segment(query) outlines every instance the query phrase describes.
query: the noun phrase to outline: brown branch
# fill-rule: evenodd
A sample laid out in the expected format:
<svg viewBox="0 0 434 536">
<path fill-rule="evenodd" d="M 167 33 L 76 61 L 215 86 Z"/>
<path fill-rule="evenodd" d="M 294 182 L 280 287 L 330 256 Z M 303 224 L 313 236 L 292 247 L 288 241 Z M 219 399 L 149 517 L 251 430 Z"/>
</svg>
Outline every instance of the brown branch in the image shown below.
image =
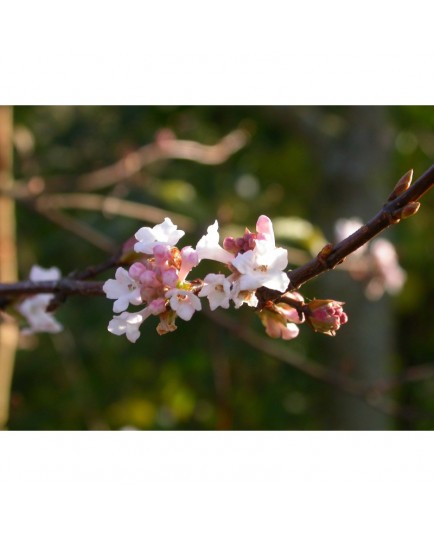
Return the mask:
<svg viewBox="0 0 434 536">
<path fill-rule="evenodd" d="M 63 278 L 58 280 L 44 281 L 25 281 L 7 284 L 0 284 L 0 296 L 9 298 L 21 296 L 40 294 L 42 293 L 46 294 L 48 293 L 52 294 L 61 293 L 65 295 L 98 296 L 105 295 L 102 289 L 103 282 L 99 281 L 85 281 L 69 278 Z"/>
<path fill-rule="evenodd" d="M 333 269 L 339 264 L 343 262 L 348 255 L 355 251 L 390 226 L 415 214 L 419 207 L 418 201 L 434 184 L 434 166 L 432 166 L 410 187 L 412 171 L 405 174 L 398 182 L 382 209 L 370 220 L 355 232 L 337 244 L 327 244 L 313 260 L 289 272 L 290 282 L 287 291 L 298 289 L 307 282 L 325 272 Z M 282 296 L 280 292 L 261 287 L 257 292 L 260 307 L 268 300 L 275 300 Z"/>
</svg>

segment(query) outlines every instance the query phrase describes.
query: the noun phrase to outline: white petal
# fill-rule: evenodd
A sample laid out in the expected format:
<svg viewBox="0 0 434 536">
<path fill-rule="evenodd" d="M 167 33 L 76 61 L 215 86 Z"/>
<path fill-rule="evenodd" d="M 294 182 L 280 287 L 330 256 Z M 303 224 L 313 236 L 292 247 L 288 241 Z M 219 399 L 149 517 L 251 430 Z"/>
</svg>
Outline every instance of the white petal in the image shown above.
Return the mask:
<svg viewBox="0 0 434 536">
<path fill-rule="evenodd" d="M 223 249 L 219 244 L 218 222 L 216 220 L 214 224 L 208 227 L 207 234 L 202 237 L 197 244 L 196 251 L 200 260 L 206 259 L 213 260 L 227 264 L 233 261 L 234 255 Z"/>
<path fill-rule="evenodd" d="M 164 222 L 153 227 L 154 228 L 146 227 L 142 227 L 136 232 L 135 237 L 138 241 L 134 246 L 134 251 L 149 254 L 153 254 L 153 247 L 158 244 L 170 246 L 174 246 L 185 233 L 181 230 L 177 230 L 177 226 L 173 224 L 169 218 L 165 218 Z"/>
<path fill-rule="evenodd" d="M 33 281 L 43 281 L 56 280 L 60 279 L 61 275 L 60 271 L 57 267 L 53 267 L 48 269 L 45 269 L 37 265 L 33 265 L 31 269 L 29 279 Z"/>
</svg>

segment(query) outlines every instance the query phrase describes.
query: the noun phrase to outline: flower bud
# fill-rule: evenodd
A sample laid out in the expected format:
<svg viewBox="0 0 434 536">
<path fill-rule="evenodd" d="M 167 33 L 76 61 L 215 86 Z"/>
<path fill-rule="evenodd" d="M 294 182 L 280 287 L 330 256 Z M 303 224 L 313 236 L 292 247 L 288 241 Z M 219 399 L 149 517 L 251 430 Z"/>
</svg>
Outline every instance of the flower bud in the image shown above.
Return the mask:
<svg viewBox="0 0 434 536">
<path fill-rule="evenodd" d="M 412 169 L 405 173 L 405 174 L 396 184 L 394 189 L 388 199 L 390 201 L 395 199 L 400 196 L 400 195 L 406 191 L 407 191 L 411 184 L 413 175 L 413 171 Z"/>
<path fill-rule="evenodd" d="M 420 203 L 416 201 L 407 204 L 402 210 L 401 214 L 401 218 L 404 219 L 408 218 L 416 214 L 418 211 L 420 207 Z"/>
<path fill-rule="evenodd" d="M 227 251 L 235 255 L 239 253 L 239 249 L 236 243 L 236 240 L 232 237 L 225 237 L 223 241 L 223 248 Z"/>
<path fill-rule="evenodd" d="M 307 310 L 311 313 L 307 315 L 306 320 L 313 330 L 319 332 L 332 336 L 334 336 L 339 328 L 348 321 L 348 317 L 344 312 L 342 308 L 343 303 L 332 300 L 319 300 L 315 299 L 306 304 Z"/>
<path fill-rule="evenodd" d="M 259 313 L 261 321 L 265 328 L 267 335 L 273 338 L 281 338 L 284 340 L 290 340 L 296 337 L 299 333 L 299 328 L 295 324 L 291 322 L 287 322 L 285 318 L 281 315 L 265 309 Z"/>
</svg>

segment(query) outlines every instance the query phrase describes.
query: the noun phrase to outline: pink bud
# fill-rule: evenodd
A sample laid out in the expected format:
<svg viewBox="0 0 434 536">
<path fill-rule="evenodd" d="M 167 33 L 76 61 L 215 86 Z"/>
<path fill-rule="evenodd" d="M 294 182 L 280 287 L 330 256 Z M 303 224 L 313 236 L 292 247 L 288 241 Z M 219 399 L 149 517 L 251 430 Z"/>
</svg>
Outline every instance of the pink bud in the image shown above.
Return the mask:
<svg viewBox="0 0 434 536">
<path fill-rule="evenodd" d="M 182 258 L 181 265 L 179 275 L 179 280 L 183 281 L 192 268 L 196 266 L 199 262 L 199 258 L 198 254 L 192 246 L 187 246 L 181 249 L 181 260 Z"/>
<path fill-rule="evenodd" d="M 129 271 L 128 271 L 130 276 L 134 279 L 139 280 L 139 279 L 141 275 L 146 269 L 146 268 L 143 263 L 139 262 L 136 262 L 130 266 Z"/>
<path fill-rule="evenodd" d="M 145 287 L 150 287 L 155 288 L 161 285 L 160 284 L 160 283 L 155 272 L 151 270 L 145 269 L 141 274 L 139 278 L 140 283 Z"/>
<path fill-rule="evenodd" d="M 299 328 L 293 323 L 287 322 L 280 314 L 276 314 L 268 310 L 264 309 L 260 314 L 261 321 L 265 328 L 267 335 L 273 338 L 281 338 L 284 340 L 290 340 L 296 337 L 299 333 Z"/>
<path fill-rule="evenodd" d="M 278 313 L 283 317 L 284 317 L 287 322 L 297 323 L 301 323 L 304 321 L 304 317 L 299 315 L 298 311 L 296 309 L 285 303 L 278 303 L 274 305 L 274 310 Z"/>
<path fill-rule="evenodd" d="M 306 319 L 309 325 L 316 331 L 332 336 L 334 336 L 339 328 L 348 321 L 348 317 L 344 312 L 342 308 L 343 303 L 332 300 L 313 300 L 306 305 L 310 313 Z"/>
<path fill-rule="evenodd" d="M 235 255 L 239 253 L 239 248 L 237 247 L 236 240 L 232 237 L 225 237 L 223 241 L 223 248 L 227 251 Z"/>
<path fill-rule="evenodd" d="M 176 287 L 176 285 L 179 279 L 178 274 L 175 268 L 172 267 L 162 272 L 161 278 L 164 285 L 172 288 Z"/>
<path fill-rule="evenodd" d="M 158 298 L 151 301 L 148 307 L 149 312 L 153 315 L 158 315 L 164 313 L 166 310 L 166 302 L 165 298 Z"/>
<path fill-rule="evenodd" d="M 160 265 L 171 259 L 171 252 L 170 247 L 160 244 L 158 244 L 153 247 L 153 252 L 155 259 L 156 263 Z"/>
</svg>

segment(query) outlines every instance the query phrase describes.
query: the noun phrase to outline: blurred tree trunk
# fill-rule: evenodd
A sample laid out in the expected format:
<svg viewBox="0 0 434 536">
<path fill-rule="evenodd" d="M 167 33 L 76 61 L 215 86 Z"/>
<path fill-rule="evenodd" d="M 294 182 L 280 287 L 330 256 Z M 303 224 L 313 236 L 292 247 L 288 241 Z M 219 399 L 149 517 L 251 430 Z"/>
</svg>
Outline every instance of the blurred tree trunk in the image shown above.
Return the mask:
<svg viewBox="0 0 434 536">
<path fill-rule="evenodd" d="M 381 107 L 351 107 L 344 110 L 343 118 L 345 122 L 339 135 L 333 141 L 333 148 L 326 143 L 322 147 L 323 189 L 317 209 L 329 240 L 334 240 L 333 223 L 340 217 L 358 217 L 365 221 L 375 214 L 384 202 L 389 192 L 387 187 L 390 147 L 386 111 Z M 323 342 L 329 355 L 322 357 L 342 373 L 365 382 L 373 383 L 390 376 L 393 347 L 393 328 L 391 304 L 387 296 L 375 302 L 365 299 L 362 284 L 354 281 L 345 273 L 333 272 L 320 279 L 321 297 L 337 299 L 346 303 L 345 309 L 349 316 L 349 323 L 332 339 Z M 331 408 L 328 417 L 330 429 L 343 430 L 381 430 L 393 428 L 392 418 L 370 407 L 364 402 L 332 389 L 329 393 Z"/>
<path fill-rule="evenodd" d="M 12 134 L 13 130 L 12 111 L 11 107 L 0 106 L 0 282 L 9 282 L 17 280 L 17 257 L 15 237 L 15 208 L 13 200 L 1 194 L 1 190 L 7 190 L 12 185 Z M 15 323 L 2 319 L 0 321 L 0 429 L 6 428 L 9 414 L 10 393 L 14 362 L 18 339 L 18 329 Z"/>
</svg>

